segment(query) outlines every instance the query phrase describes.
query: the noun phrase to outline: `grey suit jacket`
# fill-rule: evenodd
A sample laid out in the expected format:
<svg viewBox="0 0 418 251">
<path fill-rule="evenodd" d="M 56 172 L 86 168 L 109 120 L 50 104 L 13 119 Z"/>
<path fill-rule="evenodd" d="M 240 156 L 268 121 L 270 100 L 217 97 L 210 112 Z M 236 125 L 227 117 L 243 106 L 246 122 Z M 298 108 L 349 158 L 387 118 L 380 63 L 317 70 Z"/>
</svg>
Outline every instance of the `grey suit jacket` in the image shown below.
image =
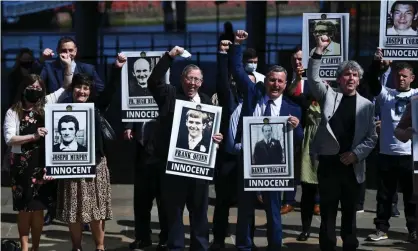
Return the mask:
<svg viewBox="0 0 418 251">
<path fill-rule="evenodd" d="M 334 89 L 322 83 L 319 73 L 321 63 L 321 59 L 314 59 L 310 58 L 308 69 L 308 83 L 312 94 L 316 99 L 320 105 L 321 109 L 321 121 L 311 146 L 311 151 L 313 155 L 335 155 L 339 153 L 339 144 L 328 122 L 329 122 L 339 105 L 343 95 L 338 89 Z M 374 121 L 374 104 L 357 93 L 356 104 L 355 133 L 351 151 L 357 155 L 358 162 L 354 164 L 354 170 L 358 183 L 363 183 L 365 180 L 365 159 L 375 147 L 378 138 Z"/>
</svg>

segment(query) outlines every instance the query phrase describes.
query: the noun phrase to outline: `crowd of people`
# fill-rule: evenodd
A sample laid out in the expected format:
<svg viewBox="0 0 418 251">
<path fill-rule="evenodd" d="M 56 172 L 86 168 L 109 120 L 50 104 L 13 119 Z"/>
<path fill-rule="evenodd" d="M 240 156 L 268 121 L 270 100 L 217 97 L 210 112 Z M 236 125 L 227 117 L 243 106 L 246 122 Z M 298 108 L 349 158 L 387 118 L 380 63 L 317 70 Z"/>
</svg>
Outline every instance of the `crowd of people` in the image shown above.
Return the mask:
<svg viewBox="0 0 418 251">
<path fill-rule="evenodd" d="M 155 121 L 125 123 L 124 139 L 137 142 L 135 170 L 134 199 L 135 241 L 128 246 L 133 251 L 151 246 L 151 209 L 156 198 L 160 228 L 158 250 L 176 251 L 185 249 L 183 214 L 186 205 L 190 219 L 190 250 L 223 250 L 229 231 L 229 208 L 237 205 L 236 249 L 242 251 L 255 250 L 254 240 L 255 220 L 254 211 L 257 204 L 262 206 L 266 214 L 268 250 L 281 251 L 283 230 L 280 216 L 294 210 L 296 189 L 290 192 L 268 191 L 252 192 L 244 191 L 243 177 L 242 122 L 244 116 L 287 116 L 294 136 L 294 160 L 298 181 L 302 188 L 301 213 L 302 231 L 296 240 L 305 242 L 310 237 L 313 214 L 322 216 L 319 237 L 321 251 L 331 251 L 336 249 L 336 222 L 338 206 L 341 202 L 341 235 L 344 250 L 351 251 L 358 247 L 356 215 L 363 212 L 365 185 L 366 160 L 377 154 L 379 179 L 375 222 L 376 230 L 367 237 L 371 241 L 388 239 L 389 219 L 400 215 L 397 209 L 397 190 L 399 185 L 403 194 L 408 241 L 415 243 L 417 239 L 416 224 L 416 204 L 412 201 L 413 189 L 413 176 L 411 154 L 411 139 L 413 135 L 410 101 L 418 91 L 410 87 L 415 77 L 413 67 L 407 63 L 382 60 L 382 51 L 377 48 L 371 67 L 365 71 L 355 60 L 344 61 L 338 67 L 336 81 L 323 81 L 319 75 L 321 59 L 330 43 L 326 35 L 319 34 L 307 68 L 307 79 L 303 79 L 302 48 L 297 45 L 290 58 L 292 70 L 277 65 L 271 66 L 264 75 L 256 71 L 258 61 L 257 52 L 251 48 L 243 49 L 242 43 L 249 37 L 247 32 L 238 29 L 232 36 L 220 38 L 217 59 L 216 95 L 212 98 L 199 90 L 205 81 L 200 67 L 191 64 L 185 67 L 180 76 L 180 86 L 166 85 L 163 77 L 171 67 L 175 58 L 185 52 L 182 47 L 176 46 L 162 56 L 147 79 L 147 87 L 158 105 L 159 115 Z M 91 230 L 97 251 L 105 250 L 105 222 L 112 219 L 111 192 L 109 172 L 106 159 L 108 143 L 104 138 L 100 125 L 100 113 L 106 110 L 121 82 L 121 69 L 127 60 L 125 55 L 117 54 L 109 82 L 104 84 L 92 65 L 76 61 L 77 49 L 76 43 L 72 38 L 64 37 L 59 40 L 56 50 L 45 49 L 40 60 L 36 60 L 30 50 L 24 48 L 17 57 L 16 66 L 9 78 L 13 88 L 9 92 L 15 99 L 8 104 L 9 109 L 4 112 L 3 138 L 9 147 L 10 175 L 14 210 L 18 212 L 17 223 L 22 251 L 29 250 L 29 233 L 31 233 L 32 251 L 38 250 L 43 226 L 55 219 L 68 224 L 73 250 L 82 250 L 82 229 Z M 222 107 L 220 133 L 213 134 L 211 140 L 219 145 L 214 179 L 216 199 L 212 230 L 214 239 L 209 241 L 208 204 L 209 181 L 167 174 L 165 172 L 176 99 L 205 104 L 215 104 Z M 90 102 L 95 103 L 96 177 L 54 180 L 45 175 L 45 135 L 49 133 L 45 128 L 44 105 L 55 103 L 81 103 Z M 58 58 L 52 62 L 46 62 L 56 54 Z M 44 218 L 44 210 L 49 211 Z"/>
</svg>

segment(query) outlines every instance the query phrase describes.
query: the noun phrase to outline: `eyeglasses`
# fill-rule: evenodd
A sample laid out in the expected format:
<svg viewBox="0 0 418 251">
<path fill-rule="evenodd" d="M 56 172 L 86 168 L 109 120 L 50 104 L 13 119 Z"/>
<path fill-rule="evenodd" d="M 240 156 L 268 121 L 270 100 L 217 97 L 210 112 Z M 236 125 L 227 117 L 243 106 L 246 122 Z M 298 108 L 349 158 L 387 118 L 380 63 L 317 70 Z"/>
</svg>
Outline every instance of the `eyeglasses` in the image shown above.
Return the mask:
<svg viewBox="0 0 418 251">
<path fill-rule="evenodd" d="M 193 83 L 197 83 L 198 84 L 202 82 L 202 79 L 194 77 L 185 77 L 186 80 Z"/>
</svg>

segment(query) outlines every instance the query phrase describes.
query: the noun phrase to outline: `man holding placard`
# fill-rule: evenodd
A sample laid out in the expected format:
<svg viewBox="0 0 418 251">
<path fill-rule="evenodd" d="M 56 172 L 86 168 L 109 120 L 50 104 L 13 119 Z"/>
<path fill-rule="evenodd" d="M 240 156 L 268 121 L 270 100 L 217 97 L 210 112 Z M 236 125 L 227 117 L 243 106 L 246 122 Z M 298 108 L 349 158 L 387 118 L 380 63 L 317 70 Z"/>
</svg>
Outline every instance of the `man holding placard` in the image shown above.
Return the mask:
<svg viewBox="0 0 418 251">
<path fill-rule="evenodd" d="M 154 68 L 148 80 L 148 87 L 158 106 L 159 115 L 155 126 L 152 143 L 154 150 L 148 162 L 156 168 L 165 169 L 169 153 L 169 145 L 173 125 L 176 100 L 181 100 L 204 104 L 211 104 L 211 98 L 198 91 L 203 82 L 203 77 L 202 72 L 198 66 L 192 64 L 185 67 L 181 75 L 181 86 L 175 87 L 171 85 L 167 85 L 162 79 L 170 67 L 177 56 L 187 57 L 186 54 L 191 55 L 181 47 L 175 46 L 170 52 L 166 52 Z M 191 238 L 191 242 L 190 246 L 191 250 L 207 250 L 209 246 L 209 228 L 207 216 L 209 183 L 205 180 L 169 174 L 162 174 L 161 179 L 161 201 L 167 220 L 168 235 L 167 244 L 168 250 L 183 250 L 185 246 L 184 239 L 183 210 L 186 204 L 190 215 Z M 212 139 L 214 143 L 220 143 L 223 138 L 220 133 L 212 135 Z"/>
</svg>

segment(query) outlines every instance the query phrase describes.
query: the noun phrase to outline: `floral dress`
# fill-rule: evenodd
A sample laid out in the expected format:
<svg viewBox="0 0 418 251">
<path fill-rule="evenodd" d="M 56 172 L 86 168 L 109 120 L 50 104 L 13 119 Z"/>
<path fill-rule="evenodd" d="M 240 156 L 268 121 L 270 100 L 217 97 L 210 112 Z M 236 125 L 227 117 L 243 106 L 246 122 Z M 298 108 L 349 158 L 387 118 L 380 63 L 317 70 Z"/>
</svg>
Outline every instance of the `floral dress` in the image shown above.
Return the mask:
<svg viewBox="0 0 418 251">
<path fill-rule="evenodd" d="M 21 153 L 12 153 L 11 158 L 11 180 L 13 199 L 13 211 L 34 211 L 46 209 L 52 201 L 52 197 L 48 193 L 48 189 L 43 185 L 33 183 L 35 180 L 42 180 L 45 166 L 45 159 L 44 140 L 42 137 L 41 139 L 21 145 Z M 44 127 L 44 119 L 38 114 L 31 111 L 24 111 L 23 118 L 20 120 L 19 135 L 26 135 L 35 133 L 39 127 Z"/>
</svg>

